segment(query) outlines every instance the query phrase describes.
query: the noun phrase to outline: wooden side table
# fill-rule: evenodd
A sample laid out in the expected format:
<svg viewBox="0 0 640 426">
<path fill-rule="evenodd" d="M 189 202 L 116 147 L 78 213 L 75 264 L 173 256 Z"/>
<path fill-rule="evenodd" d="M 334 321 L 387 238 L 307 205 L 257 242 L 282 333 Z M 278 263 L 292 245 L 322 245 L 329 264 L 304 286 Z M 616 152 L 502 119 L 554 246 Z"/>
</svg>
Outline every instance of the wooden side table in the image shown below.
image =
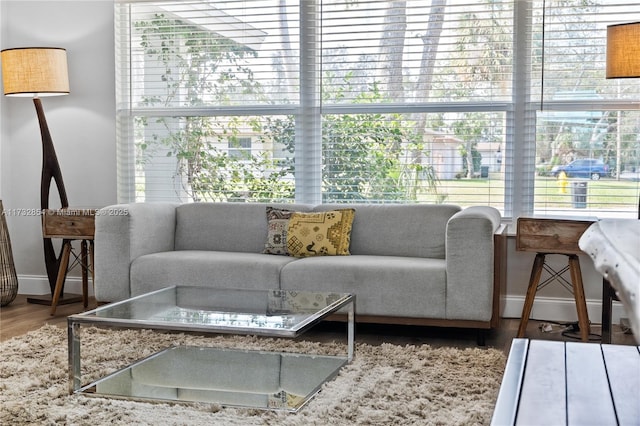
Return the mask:
<svg viewBox="0 0 640 426">
<path fill-rule="evenodd" d="M 578 255 L 581 251 L 578 245 L 578 240 L 584 232 L 596 219 L 579 220 L 544 218 L 532 218 L 520 217 L 517 222 L 516 250 L 521 251 L 537 252 L 534 262 L 521 317 L 517 337 L 524 337 L 528 321 L 537 291 L 554 281 L 558 281 L 574 295 L 578 317 L 581 339 L 586 342 L 589 336 L 590 329 L 582 278 Z M 559 271 L 555 271 L 545 263 L 546 254 L 560 254 L 568 256 L 568 265 Z M 544 269 L 552 275 L 544 281 L 540 282 L 541 274 Z M 563 274 L 570 271 L 571 283 L 564 279 Z"/>
<path fill-rule="evenodd" d="M 44 211 L 42 216 L 43 234 L 44 238 L 63 238 L 62 249 L 53 298 L 51 304 L 51 315 L 54 315 L 61 295 L 67 273 L 70 268 L 69 264 L 72 254 L 76 257 L 71 267 L 78 263 L 82 269 L 82 298 L 84 307 L 88 307 L 88 273 L 93 277 L 94 254 L 93 243 L 95 232 L 95 209 L 74 209 L 66 208 L 55 210 L 50 209 Z M 79 257 L 73 253 L 72 241 L 81 239 L 81 249 Z"/>
</svg>

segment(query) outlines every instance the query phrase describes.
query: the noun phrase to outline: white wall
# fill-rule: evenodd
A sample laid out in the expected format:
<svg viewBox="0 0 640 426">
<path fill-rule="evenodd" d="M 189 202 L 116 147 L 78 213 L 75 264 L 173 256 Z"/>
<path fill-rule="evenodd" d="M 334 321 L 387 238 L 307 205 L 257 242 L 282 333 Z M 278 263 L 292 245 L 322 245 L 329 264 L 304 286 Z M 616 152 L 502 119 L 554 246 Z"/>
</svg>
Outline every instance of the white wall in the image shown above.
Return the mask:
<svg viewBox="0 0 640 426">
<path fill-rule="evenodd" d="M 97 207 L 116 203 L 116 183 L 114 34 L 112 0 L 58 1 L 2 0 L 0 4 L 1 47 L 53 46 L 67 48 L 71 94 L 67 96 L 42 98 L 42 102 L 61 168 L 69 201 L 70 207 Z M 27 98 L 9 98 L 2 96 L 1 111 L 0 189 L 5 210 L 10 213 L 15 209 L 39 209 L 40 203 L 41 139 L 33 101 Z M 19 281 L 19 292 L 23 294 L 43 294 L 49 292 L 43 257 L 40 219 L 37 215 L 9 214 L 7 219 Z M 71 277 L 67 287 L 70 292 L 80 292 L 77 278 Z M 52 188 L 51 207 L 59 206 L 57 191 Z M 78 276 L 80 271 L 74 271 L 72 275 Z"/>
</svg>

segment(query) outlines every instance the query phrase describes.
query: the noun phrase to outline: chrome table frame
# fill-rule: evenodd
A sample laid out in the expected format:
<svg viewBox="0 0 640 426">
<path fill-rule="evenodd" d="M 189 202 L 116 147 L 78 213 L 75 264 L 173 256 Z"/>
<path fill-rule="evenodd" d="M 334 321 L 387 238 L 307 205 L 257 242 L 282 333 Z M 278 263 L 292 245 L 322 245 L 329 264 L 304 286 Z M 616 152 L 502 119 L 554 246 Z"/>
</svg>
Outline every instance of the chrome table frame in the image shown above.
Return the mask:
<svg viewBox="0 0 640 426">
<path fill-rule="evenodd" d="M 288 292 L 284 290 L 249 290 L 217 289 L 173 286 L 141 295 L 119 302 L 103 306 L 81 314 L 71 315 L 68 319 L 69 394 L 79 393 L 95 384 L 96 382 L 82 386 L 80 325 L 129 329 L 149 329 L 158 330 L 246 335 L 269 337 L 296 338 L 329 316 L 346 308 L 347 324 L 347 352 L 346 357 L 347 363 L 352 361 L 355 355 L 355 295 L 346 293 L 334 293 L 339 297 L 326 306 L 303 314 L 300 321 L 295 321 L 291 327 L 282 328 L 254 327 L 240 324 L 236 325 L 225 324 L 221 325 L 209 324 L 205 322 L 177 322 L 169 320 L 152 319 L 144 314 L 137 318 L 99 316 L 106 313 L 129 308 L 135 303 L 154 297 L 161 297 L 172 292 L 175 299 L 179 299 L 178 292 L 182 289 L 200 291 L 208 293 L 209 297 L 214 297 L 216 292 L 224 292 L 231 293 L 236 292 L 250 294 Z M 216 315 L 221 311 L 213 310 L 204 312 Z M 312 295 L 329 293 L 300 292 Z M 234 313 L 242 315 L 237 309 Z M 177 302 L 172 306 L 177 308 Z"/>
</svg>

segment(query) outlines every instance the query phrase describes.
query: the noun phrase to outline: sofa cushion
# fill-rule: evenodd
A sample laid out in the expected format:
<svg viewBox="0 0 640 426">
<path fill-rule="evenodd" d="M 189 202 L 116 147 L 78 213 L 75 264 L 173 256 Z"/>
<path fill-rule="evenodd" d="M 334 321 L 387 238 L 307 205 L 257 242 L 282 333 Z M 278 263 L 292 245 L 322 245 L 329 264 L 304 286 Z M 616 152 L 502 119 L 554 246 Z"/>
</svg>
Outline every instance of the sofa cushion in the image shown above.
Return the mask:
<svg viewBox="0 0 640 426">
<path fill-rule="evenodd" d="M 266 204 L 258 203 L 188 203 L 177 206 L 176 215 L 175 250 L 208 250 L 253 253 L 259 253 L 263 250 L 267 234 Z M 280 204 L 274 206 L 280 208 L 287 208 L 298 211 L 309 211 L 310 207 L 299 204 Z"/>
<path fill-rule="evenodd" d="M 286 241 L 288 254 L 295 257 L 343 255 L 349 255 L 350 236 L 354 214 L 354 209 L 339 209 L 329 211 L 309 213 L 295 212 L 290 216 L 286 234 Z"/>
<path fill-rule="evenodd" d="M 358 255 L 400 256 L 445 259 L 445 233 L 448 220 L 456 213 L 460 211 L 460 207 L 452 205 L 398 204 L 353 204 L 348 206 L 355 209 L 355 215 L 351 234 L 350 247 L 350 254 Z M 345 204 L 325 204 L 314 207 L 314 211 L 323 211 L 344 208 Z"/>
<path fill-rule="evenodd" d="M 446 261 L 441 259 L 431 259 L 389 256 L 350 255 L 352 256 L 320 256 L 301 259 L 288 263 L 281 270 L 281 288 L 287 290 L 327 292 L 344 292 L 356 294 L 357 315 L 373 315 L 407 317 L 444 318 L 445 313 L 446 279 Z"/>
<path fill-rule="evenodd" d="M 131 297 L 147 292 L 174 285 L 189 286 L 202 286 L 224 288 L 251 289 L 279 289 L 280 270 L 284 265 L 296 259 L 285 256 L 274 256 L 258 253 L 185 250 L 178 251 L 155 253 L 139 257 L 132 262 L 130 273 Z"/>
</svg>

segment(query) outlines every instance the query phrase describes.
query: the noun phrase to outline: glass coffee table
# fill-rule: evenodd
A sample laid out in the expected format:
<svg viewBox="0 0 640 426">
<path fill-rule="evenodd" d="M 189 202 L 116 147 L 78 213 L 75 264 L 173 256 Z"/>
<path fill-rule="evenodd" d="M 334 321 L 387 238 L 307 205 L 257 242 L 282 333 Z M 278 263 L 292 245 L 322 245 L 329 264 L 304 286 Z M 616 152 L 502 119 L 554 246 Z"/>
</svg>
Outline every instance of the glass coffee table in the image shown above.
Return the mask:
<svg viewBox="0 0 640 426">
<path fill-rule="evenodd" d="M 230 406 L 297 411 L 319 391 L 322 384 L 334 377 L 342 367 L 354 358 L 355 295 L 345 293 L 319 293 L 276 290 L 253 290 L 217 289 L 202 287 L 174 286 L 101 307 L 94 310 L 68 317 L 69 371 L 69 392 L 96 396 L 169 402 L 207 402 Z M 347 316 L 347 331 L 346 354 L 336 356 L 190 346 L 172 346 L 86 385 L 82 385 L 80 329 L 81 325 L 130 329 L 139 328 L 155 330 L 264 336 L 271 337 L 296 338 L 327 317 L 339 311 Z"/>
</svg>

